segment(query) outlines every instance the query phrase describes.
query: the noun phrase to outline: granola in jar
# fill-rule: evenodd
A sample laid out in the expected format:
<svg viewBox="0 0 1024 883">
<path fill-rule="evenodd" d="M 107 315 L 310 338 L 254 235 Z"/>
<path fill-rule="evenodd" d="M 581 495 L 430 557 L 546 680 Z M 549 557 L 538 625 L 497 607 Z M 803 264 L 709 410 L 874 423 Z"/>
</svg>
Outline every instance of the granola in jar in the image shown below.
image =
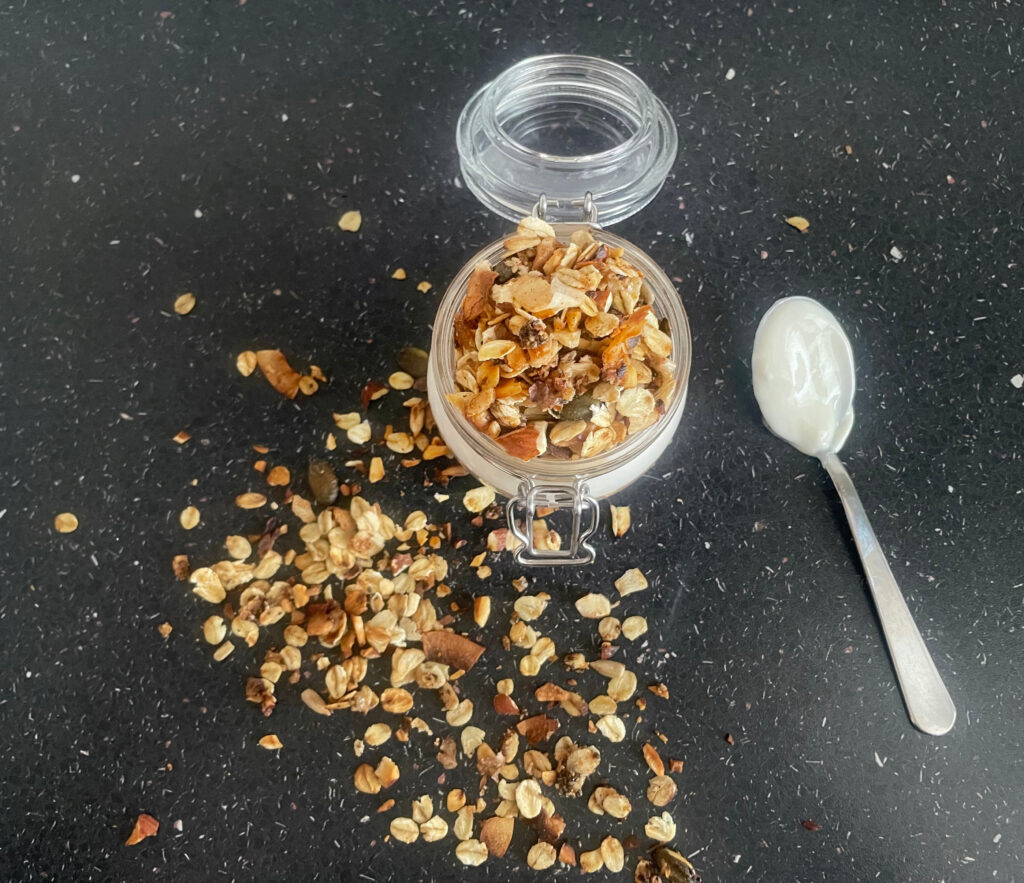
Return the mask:
<svg viewBox="0 0 1024 883">
<path fill-rule="evenodd" d="M 453 327 L 456 352 L 456 390 L 447 397 L 475 428 L 489 436 L 509 454 L 518 458 L 583 459 L 605 452 L 658 421 L 665 413 L 675 387 L 672 341 L 647 299 L 642 272 L 630 263 L 622 248 L 610 247 L 596 239 L 592 228 L 577 228 L 566 243 L 559 240 L 550 223 L 527 216 L 504 244 L 508 253 L 495 266 L 480 262 L 473 271 Z"/>
</svg>

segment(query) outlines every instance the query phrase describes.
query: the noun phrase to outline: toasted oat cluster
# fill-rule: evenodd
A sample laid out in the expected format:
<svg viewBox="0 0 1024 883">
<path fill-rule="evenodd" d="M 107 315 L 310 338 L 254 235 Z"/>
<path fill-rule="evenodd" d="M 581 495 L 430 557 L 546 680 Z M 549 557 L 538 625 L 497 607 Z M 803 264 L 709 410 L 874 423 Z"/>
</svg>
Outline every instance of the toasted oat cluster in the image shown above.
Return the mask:
<svg viewBox="0 0 1024 883">
<path fill-rule="evenodd" d="M 662 417 L 675 386 L 671 339 L 645 299 L 642 273 L 624 257 L 623 250 L 600 243 L 588 229 L 575 230 L 568 245 L 557 240 L 552 226 L 532 216 L 521 220 L 516 233 L 504 242 L 509 253 L 493 267 L 481 262 L 474 270 L 454 325 L 457 391 L 447 396 L 474 426 L 494 439 L 508 454 L 527 461 L 539 456 L 557 459 L 588 458 L 608 450 Z"/>
</svg>

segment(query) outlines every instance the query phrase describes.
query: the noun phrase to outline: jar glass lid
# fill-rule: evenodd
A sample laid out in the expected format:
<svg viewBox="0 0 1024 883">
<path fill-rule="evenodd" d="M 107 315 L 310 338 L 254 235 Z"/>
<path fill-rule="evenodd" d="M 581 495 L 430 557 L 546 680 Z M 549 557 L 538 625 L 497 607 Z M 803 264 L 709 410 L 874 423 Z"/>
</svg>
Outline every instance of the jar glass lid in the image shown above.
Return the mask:
<svg viewBox="0 0 1024 883">
<path fill-rule="evenodd" d="M 668 110 L 639 77 L 618 64 L 592 56 L 550 55 L 528 58 L 512 66 L 474 94 L 461 113 L 457 128 L 457 144 L 463 180 L 484 205 L 507 220 L 518 221 L 544 198 L 544 215 L 551 223 L 580 221 L 588 192 L 604 225 L 621 220 L 642 209 L 658 193 L 677 155 L 677 133 Z"/>
</svg>

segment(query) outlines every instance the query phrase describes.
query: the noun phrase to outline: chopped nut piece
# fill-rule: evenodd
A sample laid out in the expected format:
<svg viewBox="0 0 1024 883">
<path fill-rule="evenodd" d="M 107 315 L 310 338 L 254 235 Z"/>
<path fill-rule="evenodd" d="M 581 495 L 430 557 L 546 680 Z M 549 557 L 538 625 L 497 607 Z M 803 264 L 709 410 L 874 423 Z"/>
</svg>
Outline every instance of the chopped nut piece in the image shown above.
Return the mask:
<svg viewBox="0 0 1024 883">
<path fill-rule="evenodd" d="M 608 598 L 602 595 L 595 593 L 590 593 L 578 599 L 575 603 L 576 608 L 583 617 L 591 619 L 601 619 L 610 615 L 611 607 Z"/>
<path fill-rule="evenodd" d="M 642 572 L 638 569 L 634 568 L 627 571 L 615 581 L 615 586 L 621 596 L 625 596 L 648 588 L 648 583 Z"/>
<path fill-rule="evenodd" d="M 556 859 L 556 852 L 554 846 L 549 843 L 541 841 L 533 845 L 528 852 L 527 861 L 528 866 L 534 870 L 544 870 L 553 866 Z"/>
<path fill-rule="evenodd" d="M 338 226 L 342 231 L 349 232 L 355 232 L 359 230 L 362 222 L 362 216 L 360 211 L 356 210 L 349 210 L 342 214 L 338 222 Z"/>
<path fill-rule="evenodd" d="M 259 739 L 258 744 L 265 749 L 270 750 L 278 750 L 282 748 L 283 744 L 275 734 L 269 734 Z"/>
<path fill-rule="evenodd" d="M 646 794 L 649 801 L 656 806 L 662 807 L 668 804 L 677 795 L 677 787 L 674 781 L 669 777 L 665 775 L 656 775 L 650 779 Z"/>
<path fill-rule="evenodd" d="M 669 692 L 666 685 L 660 683 L 656 683 L 648 687 L 649 691 L 662 698 L 667 699 L 669 698 Z"/>
<path fill-rule="evenodd" d="M 662 776 L 665 771 L 664 764 L 656 748 L 649 743 L 643 744 L 643 755 L 646 762 L 651 771 L 657 776 Z"/>
<path fill-rule="evenodd" d="M 443 768 L 447 770 L 454 769 L 458 764 L 455 754 L 456 748 L 455 741 L 450 737 L 445 737 L 442 741 L 436 758 Z"/>
<path fill-rule="evenodd" d="M 488 847 L 478 840 L 472 838 L 461 841 L 455 849 L 456 856 L 462 864 L 470 866 L 477 866 L 483 863 L 487 859 L 488 853 Z"/>
<path fill-rule="evenodd" d="M 572 866 L 576 866 L 576 858 L 575 851 L 571 845 L 566 842 L 559 848 L 558 859 L 561 864 Z"/>
<path fill-rule="evenodd" d="M 499 692 L 495 696 L 493 700 L 493 707 L 498 714 L 505 715 L 518 715 L 520 711 L 518 706 L 510 696 Z"/>
<path fill-rule="evenodd" d="M 800 216 L 793 216 L 785 219 L 785 222 L 802 233 L 806 233 L 808 230 L 810 225 L 807 219 Z"/>
<path fill-rule="evenodd" d="M 441 662 L 457 670 L 469 671 L 484 651 L 484 647 L 453 632 L 437 631 L 430 631 L 423 635 L 422 642 L 424 652 L 429 660 Z"/>
<path fill-rule="evenodd" d="M 631 524 L 630 507 L 610 505 L 611 521 L 611 529 L 615 537 L 622 537 L 628 530 Z"/>
<path fill-rule="evenodd" d="M 489 619 L 491 610 L 491 598 L 488 596 L 479 596 L 474 599 L 473 610 L 473 618 L 475 623 L 480 627 L 484 627 Z"/>
<path fill-rule="evenodd" d="M 144 813 L 140 813 L 137 818 L 129 837 L 125 842 L 125 846 L 132 846 L 149 837 L 156 835 L 159 829 L 159 821 L 149 814 Z"/>
<path fill-rule="evenodd" d="M 196 303 L 196 298 L 194 294 L 189 292 L 183 294 L 176 298 L 173 307 L 175 313 L 179 315 L 186 315 L 192 311 Z"/>
<path fill-rule="evenodd" d="M 213 656 L 214 660 L 220 662 L 227 658 L 234 651 L 234 644 L 230 641 L 226 641 L 214 651 Z"/>
<path fill-rule="evenodd" d="M 398 280 L 403 280 L 407 278 L 406 271 L 402 268 L 396 268 L 392 274 L 391 273 L 391 278 Z"/>
<path fill-rule="evenodd" d="M 200 518 L 200 511 L 194 506 L 189 506 L 181 511 L 179 518 L 181 526 L 186 530 L 191 530 L 199 524 Z M 77 528 L 77 519 L 75 519 L 74 526 L 70 530 Z M 65 526 L 71 523 L 68 521 L 64 521 Z M 69 532 L 69 530 L 62 530 L 58 527 L 61 532 Z M 72 514 L 70 518 L 75 518 Z M 65 514 L 70 515 L 70 513 Z"/>
<path fill-rule="evenodd" d="M 292 368 L 284 354 L 279 350 L 260 350 L 256 352 L 257 363 L 267 380 L 276 391 L 290 399 L 294 399 L 298 392 L 301 375 Z"/>
<path fill-rule="evenodd" d="M 382 458 L 378 457 L 374 457 L 371 459 L 368 477 L 371 483 L 377 483 L 384 477 L 385 473 Z"/>
<path fill-rule="evenodd" d="M 168 622 L 164 622 L 158 626 L 158 631 L 161 636 L 166 638 L 172 633 L 173 629 L 172 625 Z"/>
<path fill-rule="evenodd" d="M 181 554 L 174 556 L 172 560 L 172 569 L 175 576 L 179 581 L 184 581 L 188 579 L 190 572 L 190 563 L 187 555 Z"/>
<path fill-rule="evenodd" d="M 416 841 L 419 837 L 420 831 L 419 824 L 410 818 L 402 817 L 397 817 L 391 820 L 389 829 L 392 837 L 401 842 L 406 843 L 411 843 Z"/>
<path fill-rule="evenodd" d="M 516 726 L 516 730 L 525 737 L 531 746 L 547 740 L 559 727 L 558 721 L 544 714 L 538 714 L 520 721 Z"/>
<path fill-rule="evenodd" d="M 396 802 L 393 798 L 388 798 L 379 805 L 376 810 L 378 814 L 383 813 L 388 811 L 394 807 Z"/>
<path fill-rule="evenodd" d="M 417 286 L 417 292 L 425 293 L 431 290 L 432 286 L 431 282 L 425 281 L 421 281 Z"/>
<path fill-rule="evenodd" d="M 379 761 L 377 766 L 374 771 L 378 780 L 383 788 L 388 788 L 398 781 L 400 774 L 399 768 L 390 757 L 386 756 Z"/>
<path fill-rule="evenodd" d="M 182 445 L 189 441 L 191 438 L 191 434 L 184 430 L 181 430 L 174 436 L 172 440 L 176 442 L 177 444 Z"/>
<path fill-rule="evenodd" d="M 495 816 L 485 820 L 481 825 L 479 839 L 485 846 L 489 855 L 496 857 L 502 857 L 506 852 L 511 841 L 514 828 L 514 819 L 510 817 L 501 817 Z"/>
</svg>

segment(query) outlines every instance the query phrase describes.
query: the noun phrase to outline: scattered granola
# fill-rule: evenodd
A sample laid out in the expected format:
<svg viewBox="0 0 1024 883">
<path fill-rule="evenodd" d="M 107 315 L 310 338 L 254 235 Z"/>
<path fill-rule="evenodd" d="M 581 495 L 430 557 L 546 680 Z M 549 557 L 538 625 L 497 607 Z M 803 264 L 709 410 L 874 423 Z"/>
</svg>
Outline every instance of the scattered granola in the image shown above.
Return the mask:
<svg viewBox="0 0 1024 883">
<path fill-rule="evenodd" d="M 624 256 L 623 249 L 606 247 L 584 228 L 573 233 L 569 245 L 557 241 L 554 229 L 542 220 L 530 217 L 522 219 L 516 233 L 504 242 L 509 253 L 494 267 L 482 263 L 475 268 L 454 327 L 457 391 L 447 397 L 477 429 L 491 437 L 510 454 L 526 461 L 542 455 L 558 459 L 589 458 L 608 450 L 656 422 L 664 413 L 675 387 L 671 338 L 659 325 L 644 289 L 643 276 Z"/>
<path fill-rule="evenodd" d="M 267 716 L 275 710 L 278 691 L 291 683 L 309 710 L 324 717 L 374 713 L 374 720 L 347 724 L 352 751 L 360 761 L 351 779 L 355 791 L 374 796 L 389 788 L 398 795 L 409 780 L 421 792 L 434 757 L 440 786 L 448 776 L 478 775 L 479 795 L 467 781 L 449 780 L 448 789 L 414 798 L 410 810 L 389 819 L 390 840 L 407 843 L 441 841 L 453 834 L 455 855 L 462 864 L 474 865 L 524 849 L 527 866 L 541 871 L 559 862 L 586 870 L 622 870 L 626 852 L 640 845 L 629 797 L 614 787 L 623 750 L 639 757 L 644 696 L 627 705 L 637 691 L 637 673 L 629 669 L 620 638 L 634 640 L 648 630 L 643 616 L 614 617 L 610 598 L 592 591 L 571 605 L 516 578 L 514 601 L 506 601 L 498 591 L 471 598 L 446 584 L 450 569 L 441 549 L 464 545 L 450 523 L 435 524 L 419 509 L 397 520 L 361 496 L 358 482 L 338 480 L 342 464 L 370 482 L 385 480 L 387 450 L 402 456 L 402 465 L 448 455 L 423 398 L 407 398 L 409 429 L 371 427 L 365 409 L 390 390 L 422 389 L 428 354 L 407 346 L 386 385 L 371 381 L 363 388 L 363 411 L 334 415 L 334 423 L 356 445 L 374 445 L 336 461 L 312 460 L 304 477 L 309 490 L 302 493 L 303 472 L 260 460 L 266 493 L 242 493 L 235 502 L 255 516 L 264 506 L 273 510 L 253 534 L 226 536 L 226 559 L 192 570 L 186 556 L 175 557 L 174 575 L 190 581 L 194 594 L 217 609 L 203 624 L 203 636 L 219 662 L 237 649 L 260 647 L 256 673 L 246 679 L 245 696 Z M 590 810 L 623 829 L 578 855 L 556 801 L 581 799 L 586 788 Z M 559 657 L 553 638 L 543 633 L 543 620 L 564 621 L 566 611 L 595 621 L 594 651 L 565 653 L 562 682 L 554 669 Z M 520 657 L 515 670 L 500 663 L 489 702 L 470 673 L 482 655 L 498 641 Z M 643 753 L 652 774 L 647 797 L 661 807 L 676 795 L 676 786 L 649 742 Z M 474 525 L 481 528 L 498 512 L 493 489 L 483 486 L 460 493 Z M 506 528 L 487 532 L 487 549 L 465 559 L 482 576 L 490 571 L 483 561 L 513 547 Z M 434 738 L 425 766 L 405 766 L 406 745 L 420 732 Z M 672 818 L 666 812 L 649 820 L 644 831 L 653 841 L 666 842 L 675 834 Z M 615 583 L 624 596 L 647 585 L 642 573 L 632 569 Z M 443 487 L 466 470 L 459 465 L 432 468 L 430 481 Z M 556 549 L 562 540 L 544 524 L 542 511 L 534 530 Z M 604 767 L 595 740 L 621 743 Z M 589 669 L 605 681 L 602 693 L 584 692 L 594 676 L 575 677 Z M 281 750 L 281 742 L 271 733 L 257 743 L 266 750 Z M 370 809 L 390 814 L 397 801 L 376 799 Z M 535 677 L 550 663 L 545 681 L 522 685 L 518 676 Z M 518 847 L 517 830 L 529 829 L 535 842 Z M 487 634 L 488 625 L 505 617 L 500 634 Z M 478 642 L 459 632 L 469 628 L 482 629 Z M 444 795 L 443 810 L 454 815 L 445 820 L 433 808 Z M 591 790 L 586 781 L 599 775 L 608 777 Z M 323 375 L 310 367 L 310 380 Z"/>
</svg>

